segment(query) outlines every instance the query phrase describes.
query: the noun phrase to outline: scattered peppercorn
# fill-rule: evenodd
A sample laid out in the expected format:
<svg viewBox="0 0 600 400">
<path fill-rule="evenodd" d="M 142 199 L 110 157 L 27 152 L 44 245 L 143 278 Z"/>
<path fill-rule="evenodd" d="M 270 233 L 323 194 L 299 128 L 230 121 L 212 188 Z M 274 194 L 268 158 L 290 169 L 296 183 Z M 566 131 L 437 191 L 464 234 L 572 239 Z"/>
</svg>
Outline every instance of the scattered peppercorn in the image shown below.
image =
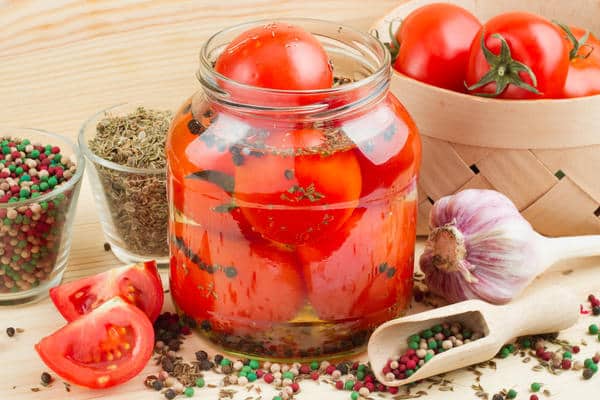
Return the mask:
<svg viewBox="0 0 600 400">
<path fill-rule="evenodd" d="M 513 399 L 517 397 L 517 393 L 516 390 L 512 389 L 511 389 L 507 392 L 506 399 Z"/>
<path fill-rule="evenodd" d="M 588 328 L 588 332 L 591 334 L 595 335 L 599 333 L 599 329 L 598 325 L 594 324 L 591 324 Z"/>
<path fill-rule="evenodd" d="M 174 390 L 170 389 L 168 389 L 164 394 L 165 398 L 169 400 L 173 400 L 176 396 L 176 392 Z"/>
<path fill-rule="evenodd" d="M 105 242 L 103 246 L 104 247 L 104 251 L 108 252 L 109 251 L 111 250 L 111 246 L 110 243 L 106 242 Z"/>
<path fill-rule="evenodd" d="M 501 394 L 498 393 L 493 395 L 492 400 L 504 400 L 504 396 Z"/>
<path fill-rule="evenodd" d="M 186 397 L 193 397 L 194 395 L 194 389 L 191 387 L 187 387 L 183 392 Z"/>
<path fill-rule="evenodd" d="M 9 337 L 13 337 L 14 336 L 16 332 L 15 328 L 11 327 L 9 327 L 6 329 L 6 333 Z"/>
<path fill-rule="evenodd" d="M 535 382 L 531 384 L 531 391 L 534 392 L 539 392 L 539 391 L 541 388 L 541 384 L 536 382 Z"/>
<path fill-rule="evenodd" d="M 162 381 L 158 380 L 154 380 L 156 381 L 152 382 L 152 388 L 157 391 L 159 391 L 163 389 L 163 385 Z"/>
<path fill-rule="evenodd" d="M 537 395 L 533 394 L 530 396 L 530 400 L 539 400 L 539 397 Z"/>
<path fill-rule="evenodd" d="M 43 386 L 46 386 L 50 384 L 53 380 L 52 376 L 48 373 L 47 372 L 43 372 L 41 375 L 41 382 Z"/>
<path fill-rule="evenodd" d="M 200 350 L 202 351 L 197 351 L 195 354 L 197 361 L 207 360 L 208 358 L 208 354 L 204 351 Z"/>
<path fill-rule="evenodd" d="M 583 371 L 583 378 L 587 380 L 591 379 L 594 374 L 594 373 L 591 369 L 587 368 L 586 367 Z"/>
</svg>

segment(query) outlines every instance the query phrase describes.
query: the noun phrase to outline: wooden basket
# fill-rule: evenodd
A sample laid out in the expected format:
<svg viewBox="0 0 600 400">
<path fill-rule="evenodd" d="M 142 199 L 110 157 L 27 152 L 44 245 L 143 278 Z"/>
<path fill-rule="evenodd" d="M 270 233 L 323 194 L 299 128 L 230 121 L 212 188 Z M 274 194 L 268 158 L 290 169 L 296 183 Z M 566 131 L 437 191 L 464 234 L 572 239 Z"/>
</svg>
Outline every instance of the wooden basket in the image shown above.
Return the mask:
<svg viewBox="0 0 600 400">
<path fill-rule="evenodd" d="M 453 92 L 424 84 L 394 71 L 392 79 L 392 90 L 413 116 L 421 132 L 423 144 L 423 162 L 419 184 L 419 219 L 418 234 L 427 234 L 428 215 L 434 201 L 443 196 L 468 188 L 491 188 L 502 192 L 510 198 L 538 232 L 549 236 L 591 234 L 600 234 L 600 96 L 574 99 L 523 101 L 489 99 Z M 500 1 L 452 0 L 451 2 L 470 10 L 483 22 L 497 14 L 514 10 L 530 11 L 569 24 L 577 25 L 600 33 L 600 0 L 504 0 Z M 383 42 L 389 42 L 388 26 L 390 22 L 400 20 L 414 9 L 439 0 L 416 0 L 402 3 L 373 26 Z"/>
</svg>

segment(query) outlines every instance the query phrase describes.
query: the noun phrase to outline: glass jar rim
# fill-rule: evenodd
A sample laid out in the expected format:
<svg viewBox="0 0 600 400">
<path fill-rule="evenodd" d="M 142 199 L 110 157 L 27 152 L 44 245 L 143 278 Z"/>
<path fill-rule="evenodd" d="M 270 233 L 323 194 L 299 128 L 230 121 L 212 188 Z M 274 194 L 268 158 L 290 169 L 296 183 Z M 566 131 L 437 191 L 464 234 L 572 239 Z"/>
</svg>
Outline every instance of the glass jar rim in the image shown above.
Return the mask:
<svg viewBox="0 0 600 400">
<path fill-rule="evenodd" d="M 225 83 L 230 88 L 255 91 L 259 95 L 285 95 L 308 96 L 331 95 L 342 95 L 374 84 L 383 79 L 389 80 L 391 64 L 391 55 L 383 43 L 374 36 L 370 34 L 337 22 L 310 18 L 283 18 L 279 19 L 261 19 L 234 25 L 223 29 L 215 33 L 205 42 L 200 51 L 200 67 L 196 75 L 203 85 L 208 84 L 219 81 Z M 374 51 L 383 55 L 378 60 L 378 66 L 366 77 L 341 85 L 323 89 L 301 90 L 290 90 L 265 88 L 243 83 L 232 79 L 221 74 L 214 69 L 210 59 L 210 51 L 213 47 L 216 40 L 223 36 L 239 30 L 241 32 L 254 27 L 271 24 L 269 23 L 287 23 L 300 25 L 311 24 L 325 24 L 336 27 L 336 29 L 347 31 L 361 38 L 361 42 Z M 272 110 L 305 111 L 317 111 L 324 106 L 318 103 L 310 103 L 305 105 L 279 106 L 260 106 L 261 109 Z M 211 84 L 209 88 L 225 95 L 226 91 L 220 85 Z M 203 79 L 204 74 L 210 78 L 212 82 L 207 82 Z M 246 105 L 253 106 L 251 103 Z"/>
<path fill-rule="evenodd" d="M 69 146 L 76 158 L 77 166 L 75 173 L 67 182 L 36 198 L 31 198 L 10 203 L 0 203 L 0 208 L 18 208 L 22 206 L 49 200 L 51 200 L 58 195 L 76 186 L 82 178 L 85 167 L 85 160 L 82 153 L 76 143 L 66 136 L 35 128 L 13 127 L 2 126 L 2 132 L 29 132 L 33 134 L 47 137 L 63 143 Z"/>
<path fill-rule="evenodd" d="M 125 102 L 108 107 L 97 112 L 87 119 L 80 128 L 78 136 L 78 144 L 85 157 L 94 162 L 104 167 L 121 172 L 144 175 L 158 175 L 166 173 L 166 167 L 162 168 L 144 168 L 132 167 L 120 164 L 99 156 L 94 153 L 89 147 L 85 135 L 86 131 L 94 121 L 95 121 L 102 115 L 109 111 L 130 104 Z"/>
</svg>

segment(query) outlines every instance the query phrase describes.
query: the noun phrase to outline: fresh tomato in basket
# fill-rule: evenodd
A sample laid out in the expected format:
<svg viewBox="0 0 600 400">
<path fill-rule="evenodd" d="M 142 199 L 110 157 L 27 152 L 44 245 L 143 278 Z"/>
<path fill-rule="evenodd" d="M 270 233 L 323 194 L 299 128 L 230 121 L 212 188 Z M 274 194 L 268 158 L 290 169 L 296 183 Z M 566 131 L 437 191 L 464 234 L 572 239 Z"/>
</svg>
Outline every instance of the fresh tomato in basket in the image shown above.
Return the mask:
<svg viewBox="0 0 600 400">
<path fill-rule="evenodd" d="M 127 381 L 141 372 L 152 356 L 154 345 L 154 332 L 152 324 L 148 318 L 141 310 L 117 297 L 108 300 L 89 313 L 71 322 L 54 333 L 44 338 L 34 347 L 46 365 L 62 378 L 74 384 L 95 389 L 112 387 Z"/>
<path fill-rule="evenodd" d="M 103 273 L 66 283 L 50 289 L 50 297 L 58 310 L 67 321 L 73 321 L 99 307 L 113 297 L 119 296 L 125 301 L 134 305 L 139 308 L 153 321 L 157 318 L 162 309 L 164 297 L 162 284 L 155 261 L 150 261 L 111 269 Z"/>
<path fill-rule="evenodd" d="M 371 205 L 367 208 L 358 207 L 344 226 L 327 240 L 310 245 L 298 246 L 297 251 L 303 266 L 303 271 L 306 282 L 309 301 L 321 320 L 336 321 L 358 318 L 370 323 L 380 323 L 397 315 L 398 311 L 404 309 L 411 297 L 414 256 L 414 228 L 416 217 L 416 202 L 412 200 L 395 200 L 387 204 Z"/>
<path fill-rule="evenodd" d="M 393 53 L 397 52 L 397 56 L 393 64 L 394 69 L 417 80 L 439 87 L 460 92 L 465 92 L 464 83 L 467 63 L 471 44 L 481 25 L 477 18 L 466 9 L 449 3 L 435 3 L 418 8 L 406 17 L 395 34 L 391 49 Z"/>
<path fill-rule="evenodd" d="M 477 34 L 471 46 L 466 81 L 470 93 L 482 96 L 509 99 L 524 99 L 557 98 L 563 97 L 563 91 L 569 68 L 569 46 L 561 29 L 550 21 L 540 16 L 525 12 L 509 12 L 497 16 L 489 20 Z"/>
<path fill-rule="evenodd" d="M 360 197 L 364 200 L 380 188 L 391 189 L 395 192 L 403 190 L 411 184 L 420 166 L 421 156 L 421 144 L 416 125 L 406 110 L 394 95 L 390 95 L 367 114 L 345 122 L 342 126 L 343 130 L 356 145 L 355 151 L 360 167 L 362 178 L 362 192 Z"/>
<path fill-rule="evenodd" d="M 316 129 L 299 129 L 274 132 L 265 142 L 270 148 L 247 157 L 242 165 L 236 167 L 234 198 L 242 213 L 254 230 L 271 240 L 285 244 L 300 244 L 316 240 L 336 230 L 349 218 L 357 204 L 361 191 L 361 173 L 359 163 L 351 148 L 352 144 L 338 131 L 330 136 L 326 132 Z M 341 144 L 347 147 L 338 148 Z"/>
<path fill-rule="evenodd" d="M 568 27 L 564 25 L 559 25 L 564 31 L 570 43 L 570 63 L 567 78 L 564 89 L 564 97 L 571 98 L 589 96 L 600 94 L 600 40 L 590 32 L 577 27 Z"/>
<path fill-rule="evenodd" d="M 304 90 L 323 89 L 331 87 L 333 82 L 333 73 L 327 54 L 318 39 L 302 28 L 284 22 L 275 22 L 249 29 L 232 40 L 218 58 L 214 69 L 221 74 L 235 81 L 248 85 L 264 88 L 286 90 Z"/>
<path fill-rule="evenodd" d="M 294 253 L 289 250 L 267 242 L 256 237 L 250 242 L 242 237 L 227 237 L 194 225 L 179 223 L 174 223 L 171 230 L 171 264 L 170 269 L 171 291 L 174 299 L 181 311 L 200 322 L 209 321 L 213 329 L 241 334 L 257 330 L 266 329 L 274 323 L 287 321 L 293 318 L 301 307 L 305 297 L 304 286 Z"/>
</svg>

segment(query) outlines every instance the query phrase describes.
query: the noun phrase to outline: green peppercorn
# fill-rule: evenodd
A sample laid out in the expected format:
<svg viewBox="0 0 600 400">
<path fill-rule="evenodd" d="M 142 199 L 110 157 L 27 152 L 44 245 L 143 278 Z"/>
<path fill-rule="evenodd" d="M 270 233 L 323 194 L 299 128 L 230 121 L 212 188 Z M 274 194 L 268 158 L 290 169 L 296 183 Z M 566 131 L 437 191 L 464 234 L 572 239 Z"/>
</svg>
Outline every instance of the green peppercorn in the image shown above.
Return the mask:
<svg viewBox="0 0 600 400">
<path fill-rule="evenodd" d="M 275 396 L 271 399 L 274 400 L 282 400 L 282 397 L 280 396 Z"/>
<path fill-rule="evenodd" d="M 48 185 L 52 188 L 54 188 L 58 183 L 57 178 L 53 176 L 48 179 Z"/>
<path fill-rule="evenodd" d="M 231 365 L 231 361 L 229 359 L 225 358 L 223 358 L 220 363 L 221 366 L 227 366 Z"/>
<path fill-rule="evenodd" d="M 572 353 L 568 351 L 565 351 L 563 354 L 563 359 L 572 359 Z"/>
<path fill-rule="evenodd" d="M 438 346 L 437 342 L 432 340 L 428 342 L 428 348 L 434 350 L 438 348 Z"/>
<path fill-rule="evenodd" d="M 443 329 L 442 325 L 438 325 L 440 324 L 436 325 L 432 328 L 432 330 L 433 332 L 437 334 L 437 333 L 441 333 Z"/>
<path fill-rule="evenodd" d="M 510 389 L 507 394 L 506 397 L 508 399 L 513 399 L 517 397 L 517 393 L 514 389 Z"/>
<path fill-rule="evenodd" d="M 205 386 L 205 382 L 204 378 L 197 378 L 195 383 L 197 387 L 201 388 Z"/>
<path fill-rule="evenodd" d="M 408 339 L 409 342 L 419 342 L 421 338 L 418 334 L 413 334 L 415 335 L 411 335 Z"/>
<path fill-rule="evenodd" d="M 351 394 L 351 400 L 358 400 L 359 398 L 359 393 L 355 391 L 354 390 Z"/>
<path fill-rule="evenodd" d="M 531 384 L 531 388 L 530 386 L 532 392 L 539 392 L 539 391 L 541 388 L 541 384 L 536 382 L 535 382 Z"/>
<path fill-rule="evenodd" d="M 247 374 L 247 378 L 249 382 L 253 382 L 257 380 L 257 374 L 255 372 L 251 372 Z"/>
<path fill-rule="evenodd" d="M 425 363 L 426 362 L 430 361 L 433 357 L 435 355 L 428 353 L 425 356 L 424 361 L 425 359 Z"/>
<path fill-rule="evenodd" d="M 364 380 L 365 376 L 365 372 L 360 370 L 358 370 L 356 374 L 357 379 L 360 381 Z"/>
<path fill-rule="evenodd" d="M 282 378 L 285 379 L 289 379 L 293 380 L 294 378 L 294 376 L 292 372 L 288 371 L 287 371 L 283 373 L 282 374 Z"/>
<path fill-rule="evenodd" d="M 407 377 L 409 377 L 413 375 L 415 371 L 411 369 L 407 369 L 405 373 Z"/>
<path fill-rule="evenodd" d="M 352 380 L 347 380 L 344 385 L 344 389 L 347 390 L 352 390 L 355 384 L 356 383 Z"/>
<path fill-rule="evenodd" d="M 21 182 L 26 182 L 31 181 L 31 178 L 29 174 L 25 174 L 21 175 L 21 176 L 19 180 Z"/>
<path fill-rule="evenodd" d="M 429 329 L 422 332 L 421 335 L 423 338 L 428 339 L 434 336 L 433 332 Z"/>
<path fill-rule="evenodd" d="M 191 387 L 187 387 L 184 391 L 184 395 L 187 397 L 193 397 L 194 395 L 194 389 Z"/>
<path fill-rule="evenodd" d="M 254 370 L 258 369 L 260 366 L 260 364 L 258 360 L 250 360 L 249 365 L 250 368 Z"/>
<path fill-rule="evenodd" d="M 24 174 L 23 173 L 24 171 L 22 167 L 18 167 L 15 169 L 15 173 L 18 175 Z"/>
<path fill-rule="evenodd" d="M 594 373 L 598 372 L 598 368 L 599 368 L 597 364 L 593 363 L 594 364 L 590 365 L 589 369 L 593 371 Z"/>
<path fill-rule="evenodd" d="M 419 349 L 419 343 L 417 342 L 410 342 L 408 346 L 411 349 L 415 350 Z"/>
<path fill-rule="evenodd" d="M 594 324 L 593 324 L 589 326 L 588 330 L 590 334 L 595 335 L 599 333 L 599 329 L 598 325 Z"/>
<path fill-rule="evenodd" d="M 590 368 L 590 366 L 594 364 L 593 360 L 589 358 L 587 359 L 585 359 L 584 363 L 584 367 L 586 368 Z"/>
<path fill-rule="evenodd" d="M 314 371 L 319 369 L 319 362 L 315 361 L 312 361 L 310 365 L 311 370 L 313 370 Z M 364 366 L 363 365 L 359 365 L 358 369 L 359 371 L 361 370 L 361 366 L 362 366 L 364 370 Z"/>
</svg>

